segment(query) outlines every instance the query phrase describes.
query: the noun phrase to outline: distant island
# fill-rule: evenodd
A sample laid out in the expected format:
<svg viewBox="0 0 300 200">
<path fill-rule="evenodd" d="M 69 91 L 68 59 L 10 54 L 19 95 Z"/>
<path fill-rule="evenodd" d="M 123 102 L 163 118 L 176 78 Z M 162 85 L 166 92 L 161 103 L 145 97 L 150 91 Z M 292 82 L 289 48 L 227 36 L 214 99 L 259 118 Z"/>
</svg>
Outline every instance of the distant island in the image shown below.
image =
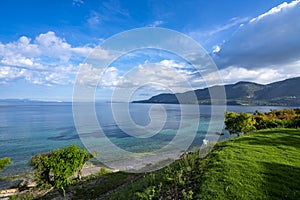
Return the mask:
<svg viewBox="0 0 300 200">
<path fill-rule="evenodd" d="M 240 105 L 263 106 L 300 106 L 300 76 L 295 78 L 287 79 L 282 81 L 274 82 L 266 85 L 250 82 L 240 82 L 233 84 L 224 85 L 225 90 L 226 94 L 227 105 Z M 209 91 L 220 89 L 221 86 L 212 86 L 212 87 L 179 93 L 174 94 L 170 93 L 165 93 L 154 96 L 147 100 L 134 101 L 131 103 L 147 103 L 170 104 L 179 104 L 179 98 L 181 103 L 186 104 L 196 104 L 209 105 L 211 104 L 211 100 Z M 191 95 L 195 94 L 198 101 L 191 101 Z"/>
<path fill-rule="evenodd" d="M 71 103 L 67 101 L 55 100 L 41 100 L 31 99 L 25 98 L 17 99 L 11 98 L 13 99 L 0 99 L 0 104 L 1 102 L 10 103 Z"/>
</svg>

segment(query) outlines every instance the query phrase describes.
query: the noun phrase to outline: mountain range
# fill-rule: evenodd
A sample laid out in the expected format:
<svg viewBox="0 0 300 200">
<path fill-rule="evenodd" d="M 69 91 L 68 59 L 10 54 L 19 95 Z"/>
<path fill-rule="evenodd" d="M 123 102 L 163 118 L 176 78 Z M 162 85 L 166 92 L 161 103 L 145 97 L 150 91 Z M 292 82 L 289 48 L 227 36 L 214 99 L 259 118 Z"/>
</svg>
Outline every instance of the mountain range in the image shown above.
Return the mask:
<svg viewBox="0 0 300 200">
<path fill-rule="evenodd" d="M 300 76 L 295 78 L 288 79 L 281 81 L 275 82 L 265 85 L 252 82 L 246 82 L 244 81 L 233 84 L 230 84 L 222 86 L 213 86 L 208 88 L 193 90 L 195 91 L 189 91 L 182 93 L 178 93 L 174 94 L 170 93 L 165 93 L 154 96 L 146 100 L 137 101 L 133 101 L 133 103 L 148 103 L 171 104 L 179 104 L 179 102 L 182 104 L 198 104 L 209 105 L 212 101 L 210 93 L 215 93 L 224 87 L 226 95 L 226 101 L 227 105 L 244 105 L 267 106 L 300 106 Z M 214 99 L 214 105 L 216 101 L 218 105 L 218 99 Z M 226 102 L 220 100 L 219 103 L 221 104 Z"/>
</svg>

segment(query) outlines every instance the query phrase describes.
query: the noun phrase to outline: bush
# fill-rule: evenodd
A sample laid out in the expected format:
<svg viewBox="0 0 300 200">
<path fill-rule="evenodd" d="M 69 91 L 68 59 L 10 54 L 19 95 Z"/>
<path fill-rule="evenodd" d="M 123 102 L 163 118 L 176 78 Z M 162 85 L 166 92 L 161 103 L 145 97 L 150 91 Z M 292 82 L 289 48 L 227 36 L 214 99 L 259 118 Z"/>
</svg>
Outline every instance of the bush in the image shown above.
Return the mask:
<svg viewBox="0 0 300 200">
<path fill-rule="evenodd" d="M 226 112 L 225 115 L 225 120 L 226 130 L 228 130 L 230 134 L 233 134 L 238 133 L 236 134 L 243 133 L 247 133 L 252 131 L 256 129 L 254 125 L 255 125 L 255 121 L 252 116 L 251 114 L 245 113 L 240 113 L 240 114 L 233 112 Z"/>
<path fill-rule="evenodd" d="M 267 124 L 269 120 L 267 117 L 268 116 L 262 115 L 254 115 L 254 120 L 256 121 L 255 126 L 255 127 L 257 130 L 269 128 L 267 126 Z"/>
<path fill-rule="evenodd" d="M 266 123 L 266 128 L 272 128 L 283 127 L 284 124 L 282 120 L 278 119 L 274 118 L 276 119 L 269 119 Z"/>
<path fill-rule="evenodd" d="M 11 158 L 5 157 L 3 158 L 1 158 L 0 161 L 0 172 L 6 167 L 8 167 L 6 166 L 12 163 L 10 159 Z"/>
<path fill-rule="evenodd" d="M 85 150 L 80 148 L 75 145 L 70 145 L 72 146 L 65 147 L 52 151 L 49 153 L 42 154 L 38 154 L 32 157 L 30 161 L 30 165 L 33 166 L 36 171 L 39 178 L 42 183 L 51 184 L 58 188 L 62 188 L 72 183 L 71 177 L 77 172 L 80 177 L 81 174 L 81 170 L 86 161 L 87 161 L 94 156 Z"/>
<path fill-rule="evenodd" d="M 298 117 L 294 119 L 290 124 L 290 128 L 300 128 L 300 117 Z"/>
</svg>

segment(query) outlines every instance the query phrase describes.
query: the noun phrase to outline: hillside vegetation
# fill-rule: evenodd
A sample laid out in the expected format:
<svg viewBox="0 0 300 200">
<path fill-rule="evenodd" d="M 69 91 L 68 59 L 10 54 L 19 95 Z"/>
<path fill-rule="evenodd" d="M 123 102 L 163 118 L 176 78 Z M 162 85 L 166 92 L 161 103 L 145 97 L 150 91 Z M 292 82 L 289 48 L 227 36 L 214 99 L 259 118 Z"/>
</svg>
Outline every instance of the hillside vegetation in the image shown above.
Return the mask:
<svg viewBox="0 0 300 200">
<path fill-rule="evenodd" d="M 295 106 L 300 105 L 300 77 L 285 80 L 264 85 L 251 82 L 239 82 L 234 84 L 230 84 L 222 86 L 213 86 L 208 88 L 193 90 L 195 91 L 188 91 L 183 93 L 169 94 L 161 94 L 154 96 L 147 100 L 136 101 L 133 103 L 155 103 L 178 104 L 178 103 L 185 104 L 211 104 L 211 94 L 216 93 L 214 94 L 222 93 L 223 86 L 226 94 L 226 100 L 228 105 L 262 105 L 285 106 Z M 197 98 L 196 101 L 191 101 L 195 94 Z M 223 103 L 222 99 L 219 103 Z"/>
</svg>

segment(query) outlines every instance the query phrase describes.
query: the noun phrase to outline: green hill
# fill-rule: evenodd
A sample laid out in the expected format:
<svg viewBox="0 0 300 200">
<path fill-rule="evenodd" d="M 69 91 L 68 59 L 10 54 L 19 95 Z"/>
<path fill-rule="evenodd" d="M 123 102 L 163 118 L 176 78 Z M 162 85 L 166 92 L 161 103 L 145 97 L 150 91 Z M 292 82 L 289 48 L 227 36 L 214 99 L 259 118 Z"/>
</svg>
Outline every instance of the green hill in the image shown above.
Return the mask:
<svg viewBox="0 0 300 200">
<path fill-rule="evenodd" d="M 300 106 L 300 77 L 297 77 L 265 85 L 249 82 L 239 82 L 235 84 L 224 85 L 226 96 L 227 104 L 232 105 L 263 105 L 286 106 Z M 189 91 L 184 93 L 168 94 L 161 94 L 154 96 L 147 100 L 137 101 L 132 102 L 134 103 L 157 103 L 178 104 L 180 99 L 180 103 L 191 104 L 211 104 L 210 91 L 218 91 L 221 86 L 213 86 L 213 87 L 201 89 L 198 89 L 194 91 Z M 192 101 L 192 95 L 196 95 L 197 99 L 196 101 Z"/>
</svg>

